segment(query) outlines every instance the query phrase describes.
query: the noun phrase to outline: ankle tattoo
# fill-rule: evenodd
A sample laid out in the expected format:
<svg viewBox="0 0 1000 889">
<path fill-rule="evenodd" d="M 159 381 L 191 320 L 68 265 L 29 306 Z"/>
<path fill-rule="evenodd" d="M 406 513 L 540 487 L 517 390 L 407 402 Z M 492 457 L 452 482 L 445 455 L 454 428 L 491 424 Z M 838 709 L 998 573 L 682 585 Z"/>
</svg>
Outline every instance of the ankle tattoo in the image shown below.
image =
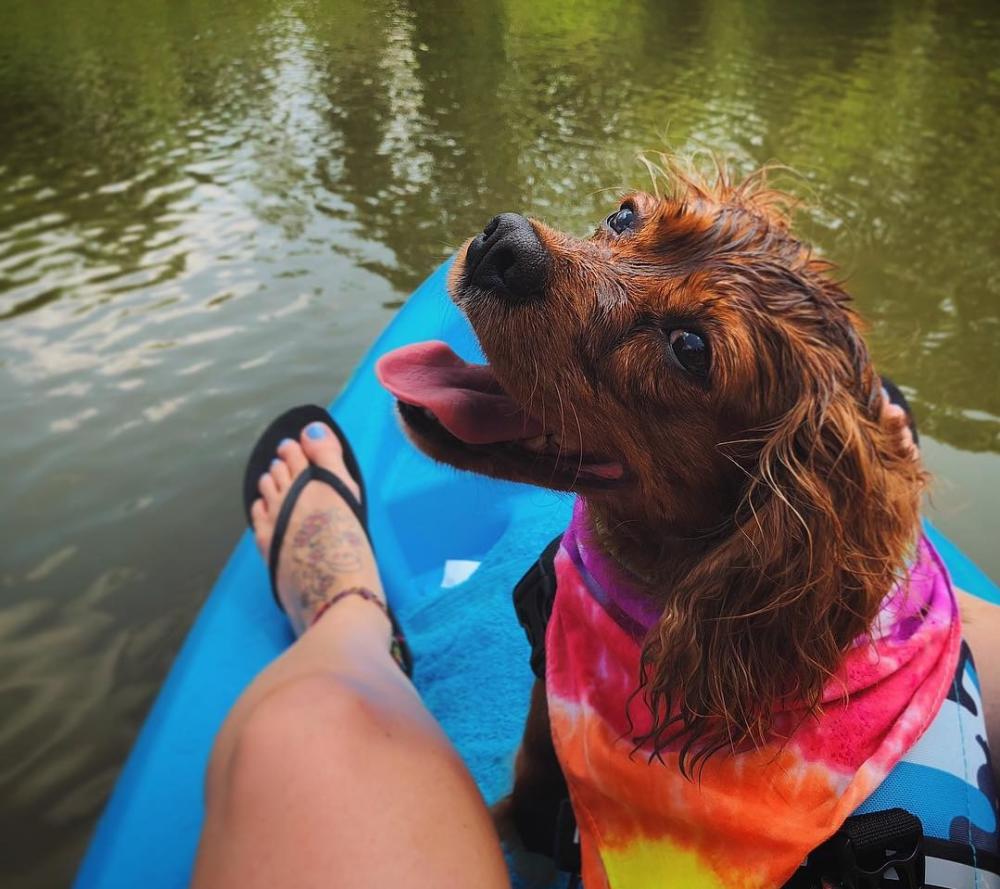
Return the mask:
<svg viewBox="0 0 1000 889">
<path fill-rule="evenodd" d="M 291 542 L 291 557 L 296 569 L 299 603 L 304 613 L 308 614 L 326 603 L 344 579 L 343 575 L 360 570 L 364 564 L 364 555 L 369 546 L 367 539 L 359 528 L 354 517 L 337 510 L 313 512 L 305 516 Z"/>
</svg>

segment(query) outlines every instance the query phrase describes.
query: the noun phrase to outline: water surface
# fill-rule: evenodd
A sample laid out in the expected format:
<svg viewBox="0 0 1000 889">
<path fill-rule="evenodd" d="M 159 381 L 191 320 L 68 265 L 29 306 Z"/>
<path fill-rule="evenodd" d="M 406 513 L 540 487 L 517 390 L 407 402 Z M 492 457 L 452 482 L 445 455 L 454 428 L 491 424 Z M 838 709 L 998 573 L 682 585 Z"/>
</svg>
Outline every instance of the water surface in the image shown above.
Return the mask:
<svg viewBox="0 0 1000 889">
<path fill-rule="evenodd" d="M 995 578 L 1000 578 L 995 528 L 1000 480 L 1000 224 L 1000 22 L 991 2 L 845 2 L 820 5 L 714 0 L 704 3 L 529 0 L 143 0 L 6 0 L 0 11 L 0 450 L 5 466 L 0 531 L 0 867 L 5 887 L 65 885 L 150 701 L 241 527 L 238 481 L 247 450 L 265 421 L 291 403 L 330 400 L 364 350 L 417 283 L 495 212 L 516 208 L 582 234 L 614 206 L 617 193 L 645 180 L 633 157 L 643 148 L 715 149 L 742 169 L 777 160 L 799 170 L 798 190 L 816 207 L 806 222 L 811 235 L 841 266 L 866 317 L 878 363 L 912 396 L 930 466 L 938 476 L 936 521 Z"/>
</svg>

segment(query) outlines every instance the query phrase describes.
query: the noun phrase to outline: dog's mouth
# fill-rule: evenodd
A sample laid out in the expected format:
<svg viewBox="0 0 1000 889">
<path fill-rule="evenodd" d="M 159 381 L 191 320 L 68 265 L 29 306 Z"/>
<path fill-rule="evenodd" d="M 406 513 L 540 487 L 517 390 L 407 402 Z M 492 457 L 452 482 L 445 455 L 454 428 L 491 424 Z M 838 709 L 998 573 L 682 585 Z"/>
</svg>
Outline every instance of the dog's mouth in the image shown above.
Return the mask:
<svg viewBox="0 0 1000 889">
<path fill-rule="evenodd" d="M 432 341 L 404 346 L 383 356 L 375 366 L 379 381 L 397 399 L 400 415 L 411 437 L 421 448 L 462 468 L 478 468 L 485 458 L 504 467 L 506 475 L 530 479 L 546 486 L 570 488 L 579 483 L 595 487 L 617 486 L 625 476 L 623 464 L 607 456 L 568 450 L 557 433 L 532 416 L 502 387 L 490 366 L 466 363 L 444 342 Z"/>
</svg>

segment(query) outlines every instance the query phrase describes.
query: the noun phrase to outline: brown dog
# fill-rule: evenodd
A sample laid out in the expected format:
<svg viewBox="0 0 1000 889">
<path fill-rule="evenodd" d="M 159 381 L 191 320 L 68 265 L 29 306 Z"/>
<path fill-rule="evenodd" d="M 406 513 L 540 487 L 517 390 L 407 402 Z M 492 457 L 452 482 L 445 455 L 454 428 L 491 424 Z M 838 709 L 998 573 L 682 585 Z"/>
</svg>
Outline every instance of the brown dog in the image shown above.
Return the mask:
<svg viewBox="0 0 1000 889">
<path fill-rule="evenodd" d="M 919 529 L 918 506 L 926 475 L 892 430 L 880 426 L 880 385 L 845 292 L 831 274 L 831 266 L 790 232 L 785 197 L 765 187 L 763 174 L 734 185 L 722 173 L 712 185 L 687 174 L 674 176 L 671 195 L 632 194 L 584 241 L 513 214 L 499 216 L 460 250 L 450 276 L 451 295 L 474 327 L 490 365 L 468 366 L 440 343 L 413 348 L 385 373 L 410 438 L 430 456 L 463 469 L 581 494 L 586 500 L 594 534 L 607 554 L 643 581 L 663 614 L 644 642 L 641 674 L 634 679 L 651 714 L 650 730 L 634 740 L 660 750 L 681 735 L 689 739 L 680 767 L 689 769 L 718 751 L 762 743 L 770 734 L 774 703 L 792 694 L 815 712 L 823 688 L 853 641 L 870 630 L 881 602 L 901 572 Z M 544 685 L 537 683 L 509 810 L 524 833 L 543 836 L 565 791 L 549 735 Z"/>
</svg>

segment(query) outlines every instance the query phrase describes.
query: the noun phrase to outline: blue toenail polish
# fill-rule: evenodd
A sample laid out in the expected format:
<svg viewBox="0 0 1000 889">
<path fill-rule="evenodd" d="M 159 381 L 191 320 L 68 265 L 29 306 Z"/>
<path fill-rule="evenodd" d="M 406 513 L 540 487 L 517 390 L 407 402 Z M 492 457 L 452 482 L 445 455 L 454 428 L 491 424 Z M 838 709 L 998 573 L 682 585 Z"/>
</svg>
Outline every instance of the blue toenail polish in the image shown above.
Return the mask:
<svg viewBox="0 0 1000 889">
<path fill-rule="evenodd" d="M 285 447 L 285 446 L 293 443 L 293 439 L 289 438 L 285 438 L 280 441 L 278 445 L 278 449 Z"/>
<path fill-rule="evenodd" d="M 270 465 L 270 469 L 274 469 L 281 461 L 277 458 L 276 458 L 272 460 Z"/>
<path fill-rule="evenodd" d="M 306 430 L 307 435 L 310 439 L 319 440 L 325 437 L 327 433 L 327 427 L 323 424 L 317 421 L 309 425 Z"/>
</svg>

